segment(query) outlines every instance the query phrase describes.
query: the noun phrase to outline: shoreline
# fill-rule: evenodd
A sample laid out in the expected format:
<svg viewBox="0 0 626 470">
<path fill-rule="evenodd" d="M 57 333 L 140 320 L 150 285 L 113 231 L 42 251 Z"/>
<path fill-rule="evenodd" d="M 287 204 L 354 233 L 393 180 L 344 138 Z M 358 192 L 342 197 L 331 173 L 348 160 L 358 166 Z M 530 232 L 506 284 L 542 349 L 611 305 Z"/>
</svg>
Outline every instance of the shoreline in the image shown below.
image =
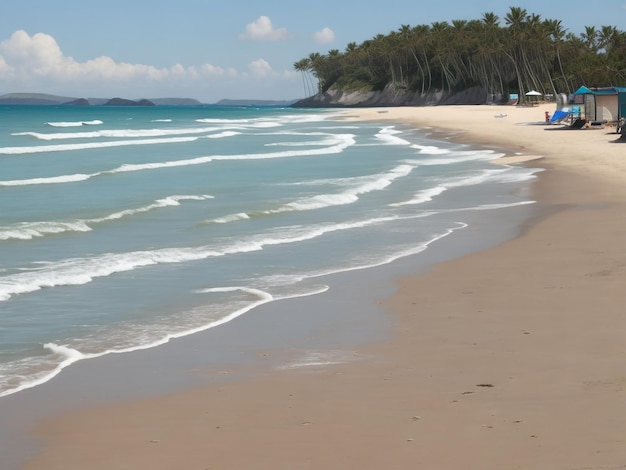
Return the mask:
<svg viewBox="0 0 626 470">
<path fill-rule="evenodd" d="M 626 201 L 625 190 L 613 183 L 626 180 L 624 164 L 599 161 L 599 170 L 585 168 L 586 154 L 563 163 L 557 152 L 582 151 L 585 135 L 593 134 L 596 149 L 602 139 L 611 140 L 603 131 L 570 131 L 574 143 L 557 141 L 547 152 L 538 140 L 544 128 L 521 125 L 513 137 L 501 133 L 488 140 L 490 120 L 475 117 L 476 108 L 450 107 L 413 120 L 398 109 L 379 116 L 377 110 L 354 110 L 364 119 L 422 125 L 455 132 L 454 140 L 497 145 L 526 153 L 543 154 L 545 171 L 536 185 L 540 207 L 536 218 L 524 228 L 522 235 L 495 247 L 436 264 L 430 272 L 402 277 L 396 293 L 382 302 L 394 335 L 358 349 L 360 359 L 310 371 L 262 373 L 244 382 L 234 381 L 131 402 L 77 411 L 49 420 L 38 430 L 50 445 L 25 468 L 85 468 L 86 463 L 101 462 L 103 468 L 118 468 L 121 463 L 132 468 L 168 468 L 172 465 L 223 468 L 409 468 L 418 462 L 426 468 L 458 468 L 480 458 L 480 468 L 576 468 L 624 463 L 620 431 L 626 430 L 626 419 L 615 408 L 624 397 L 618 364 L 624 357 L 618 342 L 606 342 L 606 336 L 619 340 L 621 301 L 616 287 L 626 274 L 620 272 L 621 214 Z M 595 328 L 597 317 L 587 318 L 584 309 L 605 302 L 603 316 L 611 328 Z M 587 363 L 570 338 L 558 337 L 559 328 L 579 339 L 590 334 L 583 350 L 597 362 Z M 470 113 L 457 120 L 448 118 L 453 111 Z M 607 228 L 610 220 L 614 228 L 597 233 L 593 224 Z M 592 352 L 595 345 L 609 356 L 605 359 Z M 593 418 L 580 412 L 593 404 Z M 470 116 L 477 128 L 463 128 Z M 114 451 L 122 446 L 129 452 L 122 456 Z M 490 113 L 497 113 L 496 107 L 486 107 Z M 179 429 L 189 429 L 181 439 Z"/>
</svg>

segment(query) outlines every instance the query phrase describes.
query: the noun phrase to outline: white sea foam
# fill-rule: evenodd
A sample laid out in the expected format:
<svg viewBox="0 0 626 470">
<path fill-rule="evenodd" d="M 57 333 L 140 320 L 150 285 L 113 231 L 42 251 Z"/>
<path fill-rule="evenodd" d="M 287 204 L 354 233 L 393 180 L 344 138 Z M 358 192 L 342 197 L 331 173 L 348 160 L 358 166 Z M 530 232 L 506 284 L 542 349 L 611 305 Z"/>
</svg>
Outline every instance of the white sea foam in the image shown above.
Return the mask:
<svg viewBox="0 0 626 470">
<path fill-rule="evenodd" d="M 436 187 L 429 188 L 422 190 L 415 194 L 413 198 L 407 201 L 396 203 L 388 204 L 392 207 L 397 207 L 405 205 L 415 205 L 420 204 L 431 201 L 437 196 L 448 190 L 448 188 L 444 186 L 434 186 Z"/>
<path fill-rule="evenodd" d="M 154 201 L 154 203 L 149 205 L 117 212 L 113 213 L 101 218 L 88 219 L 87 223 L 96 223 L 119 219 L 120 219 L 126 216 L 130 216 L 166 207 L 176 206 L 180 206 L 180 201 L 191 200 L 201 201 L 214 198 L 213 196 L 207 195 L 174 195 Z"/>
<path fill-rule="evenodd" d="M 435 197 L 440 195 L 449 189 L 454 188 L 478 185 L 486 183 L 514 183 L 528 181 L 535 178 L 535 173 L 543 171 L 538 168 L 527 168 L 523 169 L 519 168 L 507 167 L 509 168 L 488 169 L 484 169 L 462 177 L 453 178 L 443 181 L 439 185 L 419 191 L 411 199 L 401 202 L 389 204 L 392 207 L 396 207 L 408 205 L 416 205 L 432 201 Z"/>
<path fill-rule="evenodd" d="M 332 112 L 330 113 L 318 114 L 312 113 L 287 115 L 281 118 L 281 122 L 294 123 L 311 123 L 325 121 L 331 118 L 338 117 L 342 115 L 341 111 L 338 113 Z"/>
<path fill-rule="evenodd" d="M 91 174 L 66 175 L 54 177 L 47 177 L 18 180 L 10 180 L 0 181 L 0 186 L 16 186 L 40 184 L 66 183 L 70 182 L 81 181 L 101 175 L 137 171 L 205 164 L 214 161 L 237 160 L 254 160 L 308 156 L 337 154 L 342 152 L 348 147 L 354 144 L 354 136 L 349 134 L 338 134 L 333 141 L 333 145 L 317 149 L 287 151 L 252 154 L 226 155 L 215 155 L 182 160 L 141 164 L 125 164 L 113 169 Z M 159 140 L 164 140 L 167 144 L 175 141 L 186 142 L 196 140 L 196 136 L 189 138 L 155 139 L 148 141 L 126 141 L 125 145 L 129 145 L 145 143 L 158 143 Z M 93 148 L 106 144 L 93 144 Z M 65 147 L 65 145 L 58 146 L 43 146 L 46 147 Z M 109 144 L 117 144 L 115 141 Z M 80 145 L 90 145 L 88 144 L 76 144 Z"/>
<path fill-rule="evenodd" d="M 382 128 L 378 134 L 376 134 L 376 138 L 385 143 L 389 145 L 410 145 L 410 142 L 397 136 L 397 134 L 401 134 L 402 132 L 397 130 L 392 126 Z"/>
<path fill-rule="evenodd" d="M 27 136 L 46 141 L 58 140 L 79 139 L 110 138 L 134 138 L 157 137 L 162 137 L 193 134 L 204 134 L 221 130 L 221 128 L 213 127 L 206 127 L 204 128 L 156 129 L 132 129 L 104 130 L 81 132 L 39 133 L 37 132 L 22 132 L 10 134 L 14 136 Z"/>
<path fill-rule="evenodd" d="M 286 142 L 277 142 L 265 144 L 266 147 L 278 146 L 287 147 L 297 147 L 316 146 L 331 145 L 335 144 L 334 139 L 330 138 L 328 139 L 313 141 Z"/>
<path fill-rule="evenodd" d="M 452 179 L 445 183 L 448 188 L 478 185 L 487 182 L 498 182 L 508 170 L 506 169 L 483 169 L 485 170 L 480 170 L 466 176 Z"/>
<path fill-rule="evenodd" d="M 23 186 L 27 185 L 50 184 L 57 184 L 75 182 L 87 180 L 95 175 L 83 174 L 75 174 L 73 175 L 65 175 L 54 177 L 49 177 L 35 178 L 20 180 L 14 180 L 0 181 L 0 186 Z"/>
<path fill-rule="evenodd" d="M 391 253 L 383 254 L 376 252 L 375 257 L 363 262 L 357 262 L 347 266 L 337 266 L 332 268 L 311 272 L 296 274 L 284 275 L 280 274 L 267 276 L 264 280 L 268 285 L 288 285 L 312 279 L 340 273 L 373 268 L 391 263 L 399 259 L 418 254 L 424 251 L 432 244 L 450 235 L 456 231 L 466 228 L 468 225 L 458 221 L 454 226 L 441 232 L 432 234 L 428 239 L 416 244 L 412 244 L 402 249 L 397 249 Z M 405 220 L 423 218 L 435 214 L 435 212 L 428 213 L 424 212 L 419 214 L 413 214 L 409 216 L 398 216 L 382 217 L 369 221 L 368 225 L 372 225 L 397 220 Z"/>
<path fill-rule="evenodd" d="M 273 301 L 274 297 L 269 293 L 262 290 L 248 287 L 233 286 L 231 287 L 221 287 L 200 289 L 195 292 L 199 294 L 224 293 L 240 291 L 250 296 L 251 300 L 243 307 L 237 309 L 221 317 L 191 328 L 184 328 L 179 331 L 172 333 L 166 333 L 156 339 L 124 348 L 112 349 L 105 351 L 98 356 L 130 352 L 144 349 L 148 349 L 165 344 L 173 339 L 179 338 L 190 335 L 216 327 L 229 322 L 238 317 L 263 304 Z"/>
<path fill-rule="evenodd" d="M 478 211 L 487 210 L 492 210 L 530 205 L 536 203 L 536 201 L 530 200 L 520 201 L 511 203 L 489 204 L 485 204 L 478 206 L 472 207 L 465 210 L 474 210 Z"/>
<path fill-rule="evenodd" d="M 42 145 L 38 146 L 10 147 L 0 147 L 0 154 L 13 155 L 27 154 L 47 152 L 54 152 L 93 149 L 125 146 L 138 145 L 145 145 L 164 144 L 190 142 L 197 140 L 197 137 L 175 137 L 171 138 L 151 139 L 129 140 L 124 140 L 104 142 L 98 142 L 74 144 Z"/>
<path fill-rule="evenodd" d="M 109 349 L 91 356 L 95 357 L 109 354 L 122 353 L 151 348 L 164 344 L 173 339 L 191 335 L 226 323 L 242 315 L 263 304 L 276 300 L 314 295 L 328 291 L 328 285 L 316 285 L 303 288 L 289 289 L 289 292 L 285 292 L 275 295 L 259 288 L 240 286 L 214 287 L 194 290 L 195 294 L 202 295 L 238 293 L 244 294 L 241 299 L 235 299 L 222 304 L 223 308 L 213 309 L 208 313 L 205 305 L 201 305 L 190 310 L 180 312 L 167 320 L 162 325 L 158 321 L 149 325 L 141 324 L 126 324 L 124 330 L 137 332 L 129 337 L 128 333 L 119 338 L 119 346 L 113 349 Z M 209 297 L 212 307 L 214 307 L 213 299 Z M 176 323 L 177 327 L 172 328 L 172 323 Z M 116 338 L 114 334 L 108 338 Z M 176 321 L 177 317 L 181 321 Z"/>
<path fill-rule="evenodd" d="M 104 122 L 100 120 L 91 120 L 89 121 L 82 121 L 60 122 L 47 122 L 46 125 L 53 127 L 58 127 L 62 128 L 67 127 L 77 127 L 89 125 L 100 125 Z"/>
<path fill-rule="evenodd" d="M 235 214 L 229 215 L 222 217 L 220 217 L 206 222 L 209 223 L 218 223 L 222 224 L 232 222 L 239 220 L 243 220 L 250 219 L 250 216 L 246 213 L 239 213 Z"/>
<path fill-rule="evenodd" d="M 456 151 L 453 153 L 446 149 L 440 149 L 435 147 L 431 147 L 427 150 L 423 150 L 419 152 L 436 156 L 433 158 L 416 160 L 419 165 L 447 165 L 472 161 L 490 161 L 505 155 L 503 154 L 497 154 L 490 150 L 466 151 Z M 451 155 L 447 158 L 435 157 L 438 155 Z M 423 149 L 423 146 L 418 146 Z"/>
<path fill-rule="evenodd" d="M 504 169 L 487 169 L 475 172 L 467 176 L 452 179 L 444 184 L 449 188 L 474 185 L 478 185 L 484 183 L 511 183 L 527 181 L 536 178 L 535 174 L 544 170 L 538 168 L 516 169 L 512 171 L 509 167 Z"/>
<path fill-rule="evenodd" d="M 157 201 L 173 201 L 169 205 L 179 205 L 179 201 L 186 200 L 192 200 L 201 201 L 214 198 L 214 196 L 204 194 L 202 195 L 175 195 L 169 196 L 163 199 Z"/>
<path fill-rule="evenodd" d="M 414 144 L 410 147 L 419 151 L 419 153 L 434 155 L 439 155 L 450 154 L 451 150 L 434 146 L 430 146 Z"/>
<path fill-rule="evenodd" d="M 357 270 L 367 269 L 391 263 L 397 260 L 421 253 L 434 243 L 448 236 L 457 231 L 468 227 L 468 225 L 461 222 L 457 222 L 454 227 L 449 228 L 442 232 L 433 234 L 429 239 L 415 245 L 410 245 L 403 249 L 399 250 L 380 258 L 374 260 L 368 263 L 347 267 L 332 273 L 341 272 L 345 272 Z M 403 217 L 403 219 L 427 217 L 427 214 L 417 214 L 409 217 Z"/>
<path fill-rule="evenodd" d="M 243 125 L 255 122 L 257 122 L 262 118 L 242 119 L 233 119 L 211 118 L 201 118 L 196 120 L 196 122 L 204 123 L 223 124 Z"/>
<path fill-rule="evenodd" d="M 246 129 L 260 129 L 281 127 L 283 124 L 279 122 L 262 118 L 252 119 L 212 119 L 208 118 L 206 119 L 197 119 L 196 122 L 212 124 L 217 124 L 228 125 L 227 128 Z"/>
<path fill-rule="evenodd" d="M 254 154 L 228 155 L 219 155 L 213 156 L 214 160 L 247 160 L 262 159 L 285 158 L 305 156 L 327 155 L 340 153 L 355 143 L 353 134 L 337 134 L 332 136 L 332 141 L 328 141 L 330 145 L 322 148 L 303 150 L 293 150 L 278 152 L 273 152 Z"/>
<path fill-rule="evenodd" d="M 386 173 L 348 178 L 328 179 L 294 183 L 298 185 L 307 184 L 316 185 L 331 184 L 349 187 L 342 192 L 331 194 L 321 194 L 302 198 L 284 205 L 278 208 L 261 211 L 261 214 L 276 214 L 285 212 L 315 210 L 335 206 L 350 204 L 359 200 L 359 196 L 374 191 L 382 190 L 389 186 L 394 180 L 408 175 L 415 167 L 408 164 L 402 164 Z M 228 223 L 251 218 L 252 214 L 244 213 L 237 213 L 206 221 L 204 223 Z"/>
<path fill-rule="evenodd" d="M 43 384 L 58 375 L 62 370 L 78 361 L 100 357 L 112 354 L 119 354 L 153 348 L 165 344 L 174 339 L 190 335 L 225 324 L 259 306 L 274 300 L 272 295 L 259 289 L 235 286 L 235 287 L 210 288 L 198 290 L 197 293 L 204 294 L 241 291 L 252 296 L 253 300 L 243 307 L 235 310 L 222 317 L 198 326 L 172 333 L 164 333 L 145 342 L 138 341 L 131 346 L 109 349 L 95 353 L 83 353 L 66 345 L 61 345 L 54 343 L 47 343 L 42 346 L 56 357 L 54 365 L 47 370 L 35 374 L 12 387 L 0 392 L 0 397 L 7 396 Z"/>
<path fill-rule="evenodd" d="M 353 203 L 357 201 L 360 195 L 375 191 L 382 190 L 389 186 L 396 179 L 407 176 L 416 167 L 406 164 L 398 166 L 387 173 L 373 175 L 368 177 L 363 177 L 353 178 L 352 181 L 358 180 L 359 184 L 340 193 L 336 194 L 323 194 L 305 198 L 289 203 L 278 209 L 267 211 L 267 213 L 276 213 L 290 211 L 296 211 L 320 209 L 328 207 Z"/>
<path fill-rule="evenodd" d="M 435 213 L 441 214 L 445 213 L 449 214 L 454 213 L 461 213 L 471 211 L 487 211 L 511 208 L 518 207 L 535 204 L 537 202 L 533 200 L 527 200 L 523 201 L 520 201 L 508 203 L 500 203 L 484 204 L 473 206 L 460 207 L 449 209 L 440 209 Z M 433 214 L 436 212 L 432 212 Z"/>
<path fill-rule="evenodd" d="M 12 239 L 21 240 L 29 240 L 38 237 L 42 237 L 48 234 L 57 234 L 65 232 L 87 232 L 92 230 L 87 223 L 83 221 L 61 222 L 43 222 L 34 222 L 22 223 L 11 226 L 0 227 L 0 240 L 8 240 Z"/>
<path fill-rule="evenodd" d="M 359 199 L 357 194 L 347 192 L 342 194 L 324 194 L 302 199 L 294 202 L 289 203 L 279 209 L 267 211 L 267 213 L 277 213 L 291 211 L 300 211 L 320 209 L 333 206 L 349 204 L 356 202 Z"/>
<path fill-rule="evenodd" d="M 27 240 L 51 234 L 57 234 L 67 232 L 87 232 L 92 230 L 91 225 L 118 219 L 150 211 L 156 209 L 180 205 L 180 201 L 190 200 L 201 201 L 214 198 L 209 195 L 173 195 L 165 198 L 156 200 L 154 203 L 140 207 L 116 212 L 103 217 L 97 218 L 83 219 L 67 221 L 47 221 L 25 222 L 8 226 L 0 226 L 0 240 Z"/>
<path fill-rule="evenodd" d="M 340 115 L 340 113 L 329 114 L 312 114 L 293 114 L 281 116 L 269 117 L 263 117 L 247 119 L 231 119 L 209 118 L 204 118 L 196 119 L 196 122 L 207 123 L 237 125 L 245 127 L 256 128 L 261 128 L 280 127 L 286 124 L 301 123 L 307 123 L 320 122 L 326 120 L 330 117 Z"/>
<path fill-rule="evenodd" d="M 396 217 L 386 217 L 331 224 L 324 224 L 306 227 L 298 226 L 282 228 L 274 233 L 254 236 L 245 239 L 228 242 L 220 246 L 215 244 L 211 245 L 195 247 L 167 248 L 120 253 L 108 253 L 92 257 L 67 259 L 55 262 L 47 262 L 26 271 L 0 277 L 0 301 L 7 301 L 11 296 L 34 292 L 43 288 L 87 284 L 100 277 L 106 277 L 118 273 L 161 264 L 181 263 L 228 255 L 262 250 L 267 246 L 289 244 L 316 238 L 328 233 L 365 227 L 396 219 Z"/>
<path fill-rule="evenodd" d="M 49 381 L 60 373 L 64 369 L 70 365 L 80 360 L 96 356 L 90 355 L 85 355 L 78 351 L 69 347 L 52 343 L 47 343 L 42 346 L 51 352 L 55 356 L 53 364 L 46 370 L 34 373 L 26 380 L 23 379 L 14 385 L 0 392 L 0 397 L 6 396 L 31 388 L 35 387 Z M 41 359 L 39 362 L 43 362 Z"/>
<path fill-rule="evenodd" d="M 276 183 L 287 186 L 333 186 L 352 187 L 360 185 L 367 181 L 371 180 L 372 176 L 370 174 L 365 176 L 353 176 L 349 177 L 327 178 L 306 180 L 286 183 Z M 415 167 L 408 159 L 406 162 L 402 163 L 410 166 Z"/>
<path fill-rule="evenodd" d="M 241 134 L 240 132 L 232 131 L 225 131 L 213 134 L 212 134 L 205 136 L 207 138 L 214 139 L 230 137 L 236 136 Z"/>
<path fill-rule="evenodd" d="M 528 181 L 536 178 L 536 174 L 545 171 L 541 168 L 516 168 L 515 171 L 504 172 L 500 174 L 494 176 L 491 180 L 491 182 L 504 183 L 514 183 Z"/>
</svg>

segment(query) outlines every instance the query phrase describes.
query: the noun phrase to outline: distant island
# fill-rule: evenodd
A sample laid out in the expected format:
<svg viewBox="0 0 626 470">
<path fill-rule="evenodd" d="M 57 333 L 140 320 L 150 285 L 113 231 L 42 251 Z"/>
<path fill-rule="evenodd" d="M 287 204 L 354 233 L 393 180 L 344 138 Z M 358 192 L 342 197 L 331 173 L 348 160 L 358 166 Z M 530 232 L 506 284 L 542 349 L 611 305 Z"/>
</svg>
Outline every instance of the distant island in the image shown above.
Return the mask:
<svg viewBox="0 0 626 470">
<path fill-rule="evenodd" d="M 58 105 L 67 102 L 76 101 L 76 98 L 38 93 L 12 93 L 0 96 L 0 105 Z"/>
<path fill-rule="evenodd" d="M 44 106 L 57 106 L 61 105 L 66 106 L 190 106 L 201 105 L 204 104 L 192 98 L 165 98 L 143 99 L 134 100 L 116 97 L 111 99 L 101 98 L 80 98 L 38 93 L 11 93 L 0 96 L 0 105 L 21 105 Z"/>
<path fill-rule="evenodd" d="M 0 105 L 5 105 L 62 106 L 193 106 L 206 105 L 209 103 L 202 103 L 196 99 L 188 98 L 173 98 L 129 99 L 117 97 L 113 98 L 80 98 L 39 93 L 11 93 L 0 96 Z M 250 99 L 223 99 L 213 104 L 221 106 L 290 106 L 298 100 L 272 100 Z"/>
<path fill-rule="evenodd" d="M 102 105 L 107 106 L 155 106 L 155 103 L 149 100 L 145 99 L 137 100 L 138 101 L 120 98 L 114 98 L 109 100 Z"/>
</svg>

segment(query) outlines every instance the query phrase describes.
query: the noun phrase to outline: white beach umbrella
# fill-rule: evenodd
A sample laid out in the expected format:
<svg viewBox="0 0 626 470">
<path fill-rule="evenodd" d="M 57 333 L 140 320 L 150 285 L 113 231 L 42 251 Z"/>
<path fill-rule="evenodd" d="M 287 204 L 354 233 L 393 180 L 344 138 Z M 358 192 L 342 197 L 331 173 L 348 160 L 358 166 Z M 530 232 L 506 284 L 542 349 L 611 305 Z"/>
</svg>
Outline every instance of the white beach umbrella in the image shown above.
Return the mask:
<svg viewBox="0 0 626 470">
<path fill-rule="evenodd" d="M 531 90 L 524 94 L 528 97 L 530 97 L 530 102 L 533 103 L 537 102 L 537 97 L 541 97 L 542 95 L 543 94 L 535 90 Z"/>
</svg>

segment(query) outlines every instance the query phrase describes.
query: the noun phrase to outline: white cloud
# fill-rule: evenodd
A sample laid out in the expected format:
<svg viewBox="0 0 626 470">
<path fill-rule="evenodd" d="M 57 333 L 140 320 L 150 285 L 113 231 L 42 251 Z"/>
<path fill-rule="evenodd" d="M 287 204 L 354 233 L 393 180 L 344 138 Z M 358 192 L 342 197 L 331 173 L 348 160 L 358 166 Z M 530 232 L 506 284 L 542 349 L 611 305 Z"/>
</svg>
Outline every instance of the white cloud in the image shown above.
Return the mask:
<svg viewBox="0 0 626 470">
<path fill-rule="evenodd" d="M 2 56 L 0 54 L 0 77 L 4 75 L 8 75 L 12 73 L 12 69 L 6 62 Z"/>
<path fill-rule="evenodd" d="M 274 29 L 271 20 L 266 16 L 261 16 L 253 22 L 248 24 L 246 27 L 246 33 L 240 35 L 240 39 L 255 40 L 263 40 L 276 41 L 286 39 L 288 35 L 287 29 L 283 28 Z"/>
<path fill-rule="evenodd" d="M 273 75 L 273 70 L 269 63 L 263 59 L 259 59 L 251 63 L 250 63 L 248 67 L 253 77 L 258 78 L 266 78 Z"/>
<path fill-rule="evenodd" d="M 33 83 L 37 81 L 49 81 L 66 84 L 103 81 L 110 82 L 150 81 L 187 80 L 199 80 L 233 75 L 233 70 L 225 70 L 220 67 L 207 64 L 199 66 L 184 67 L 179 64 L 163 68 L 158 68 L 150 65 L 122 63 L 115 62 L 111 57 L 103 56 L 83 62 L 78 62 L 69 56 L 64 56 L 54 37 L 43 33 L 38 33 L 32 36 L 21 30 L 16 32 L 8 39 L 0 42 L 0 80 Z"/>
<path fill-rule="evenodd" d="M 281 74 L 282 78 L 286 79 L 287 80 L 292 80 L 296 79 L 301 80 L 302 76 L 301 72 L 300 72 L 293 70 L 284 70 Z"/>
<path fill-rule="evenodd" d="M 332 42 L 335 40 L 335 34 L 330 28 L 326 27 L 321 30 L 321 31 L 314 33 L 314 39 L 317 43 L 324 44 Z"/>
<path fill-rule="evenodd" d="M 276 72 L 266 59 L 258 59 L 240 70 L 209 64 L 185 66 L 179 63 L 164 67 L 156 67 L 151 65 L 117 62 L 110 56 L 101 56 L 80 62 L 63 53 L 60 46 L 52 36 L 42 33 L 32 35 L 20 30 L 12 34 L 8 39 L 0 40 L 0 93 L 27 91 L 57 94 L 68 96 L 102 97 L 119 96 L 131 98 L 169 96 L 189 96 L 204 100 L 219 99 L 225 96 L 235 97 L 243 93 L 259 98 L 290 99 L 298 95 L 301 76 L 292 71 Z"/>
</svg>

